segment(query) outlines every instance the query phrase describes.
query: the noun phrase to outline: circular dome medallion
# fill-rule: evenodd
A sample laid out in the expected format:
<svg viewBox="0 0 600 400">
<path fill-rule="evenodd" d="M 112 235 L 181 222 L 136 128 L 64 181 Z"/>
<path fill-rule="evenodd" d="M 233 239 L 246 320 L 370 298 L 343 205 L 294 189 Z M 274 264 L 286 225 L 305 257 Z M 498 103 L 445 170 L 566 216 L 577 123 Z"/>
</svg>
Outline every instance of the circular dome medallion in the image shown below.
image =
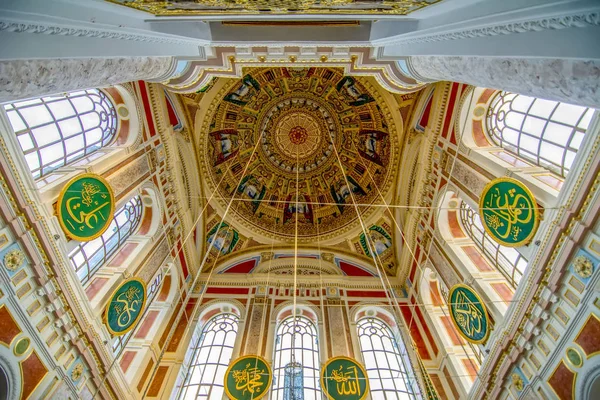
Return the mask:
<svg viewBox="0 0 600 400">
<path fill-rule="evenodd" d="M 290 159 L 303 159 L 311 156 L 319 149 L 322 139 L 322 133 L 318 123 L 310 114 L 302 111 L 294 111 L 287 114 L 278 121 L 275 131 L 275 142 L 281 152 Z"/>
<path fill-rule="evenodd" d="M 387 168 L 397 164 L 396 125 L 383 117 L 390 111 L 381 97 L 373 93 L 374 87 L 367 88 L 356 78 L 344 76 L 341 68 L 257 68 L 251 70 L 239 80 L 227 82 L 207 107 L 210 111 L 200 128 L 200 142 L 203 176 L 210 192 L 216 190 L 214 204 L 221 215 L 233 195 L 237 199 L 229 214 L 233 219 L 261 236 L 287 241 L 293 240 L 297 229 L 299 241 L 312 242 L 342 236 L 351 229 L 361 229 L 353 202 L 358 204 L 362 218 L 368 218 L 376 208 L 368 205 L 381 202 L 380 194 L 387 195 L 397 169 Z"/>
<path fill-rule="evenodd" d="M 254 134 L 260 138 L 262 145 L 260 151 L 261 155 L 265 162 L 277 168 L 280 171 L 271 171 L 276 174 L 284 173 L 295 179 L 297 167 L 302 174 L 309 173 L 324 165 L 326 161 L 331 161 L 333 145 L 340 146 L 336 132 L 341 128 L 332 117 L 333 110 L 328 106 L 319 102 L 317 98 L 309 94 L 293 94 L 276 98 L 265 107 L 268 111 L 260 115 L 258 125 L 263 128 Z"/>
</svg>

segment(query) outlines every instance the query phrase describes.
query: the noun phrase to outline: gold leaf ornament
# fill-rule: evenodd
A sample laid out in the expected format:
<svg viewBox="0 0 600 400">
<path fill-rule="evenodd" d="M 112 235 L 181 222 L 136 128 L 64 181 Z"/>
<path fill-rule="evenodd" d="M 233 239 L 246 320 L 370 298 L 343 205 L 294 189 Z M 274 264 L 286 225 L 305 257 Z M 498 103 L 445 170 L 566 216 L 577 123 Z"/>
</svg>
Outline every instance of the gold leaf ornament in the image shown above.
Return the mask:
<svg viewBox="0 0 600 400">
<path fill-rule="evenodd" d="M 592 260 L 585 256 L 581 255 L 574 259 L 573 263 L 574 267 L 574 270 L 578 276 L 585 279 L 590 277 L 593 272 L 593 265 Z"/>
<path fill-rule="evenodd" d="M 20 266 L 21 266 L 25 259 L 25 255 L 24 252 L 18 249 L 14 249 L 6 253 L 4 257 L 4 261 L 5 265 L 8 270 L 12 271 L 16 270 Z"/>
</svg>

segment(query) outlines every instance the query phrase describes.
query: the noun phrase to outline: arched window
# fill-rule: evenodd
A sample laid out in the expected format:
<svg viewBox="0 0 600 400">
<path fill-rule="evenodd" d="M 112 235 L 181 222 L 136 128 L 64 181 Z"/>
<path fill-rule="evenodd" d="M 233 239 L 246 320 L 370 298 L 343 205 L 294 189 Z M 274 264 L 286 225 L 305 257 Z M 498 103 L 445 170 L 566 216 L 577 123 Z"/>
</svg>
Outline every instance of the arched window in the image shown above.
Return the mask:
<svg viewBox="0 0 600 400">
<path fill-rule="evenodd" d="M 119 248 L 136 229 L 138 226 L 142 216 L 142 202 L 140 196 L 136 195 L 130 199 L 127 203 L 116 212 L 112 221 L 108 229 L 99 237 L 91 241 L 80 243 L 69 255 L 72 264 L 82 284 L 86 284 L 93 275 L 110 257 L 116 253 Z"/>
<path fill-rule="evenodd" d="M 314 323 L 305 316 L 299 315 L 295 317 L 289 317 L 281 321 L 278 327 L 275 341 L 274 364 L 274 375 L 272 395 L 271 400 L 281 400 L 293 398 L 288 392 L 296 388 L 300 388 L 300 384 L 294 384 L 299 374 L 293 375 L 288 372 L 287 383 L 285 373 L 287 365 L 288 371 L 292 371 L 294 361 L 302 366 L 303 400 L 316 400 L 321 399 L 321 394 L 319 382 L 320 377 L 319 373 L 320 367 L 317 329 Z"/>
<path fill-rule="evenodd" d="M 25 156 L 26 161 L 35 179 L 41 178 L 59 167 L 67 165 L 108 145 L 115 136 L 117 128 L 117 114 L 114 106 L 105 94 L 97 89 L 86 90 L 8 104 L 4 106 L 10 122 Z"/>
<path fill-rule="evenodd" d="M 548 100 L 540 99 L 503 91 L 498 93 L 491 101 L 486 120 L 488 134 L 495 144 L 514 154 L 535 164 L 546 168 L 563 177 L 566 176 L 573 162 L 576 153 L 580 146 L 593 114 L 594 109 Z"/>
<path fill-rule="evenodd" d="M 371 395 L 372 399 L 400 400 L 421 398 L 419 388 L 403 342 L 397 340 L 389 326 L 380 318 L 367 317 L 361 319 L 357 322 L 358 336 L 365 367 L 368 376 Z"/>
<path fill-rule="evenodd" d="M 516 249 L 508 247 L 502 246 L 493 240 L 491 236 L 486 232 L 482 224 L 478 213 L 474 210 L 465 202 L 461 200 L 460 211 L 460 216 L 463 227 L 468 235 L 479 248 L 491 261 L 507 279 L 509 284 L 514 288 L 517 286 L 527 266 L 528 262 Z"/>
<path fill-rule="evenodd" d="M 200 335 L 196 340 L 192 339 L 194 344 L 193 352 L 189 368 L 178 399 L 221 399 L 224 393 L 224 376 L 233 353 L 238 327 L 238 317 L 230 313 L 221 313 L 208 320 L 204 326 Z"/>
</svg>

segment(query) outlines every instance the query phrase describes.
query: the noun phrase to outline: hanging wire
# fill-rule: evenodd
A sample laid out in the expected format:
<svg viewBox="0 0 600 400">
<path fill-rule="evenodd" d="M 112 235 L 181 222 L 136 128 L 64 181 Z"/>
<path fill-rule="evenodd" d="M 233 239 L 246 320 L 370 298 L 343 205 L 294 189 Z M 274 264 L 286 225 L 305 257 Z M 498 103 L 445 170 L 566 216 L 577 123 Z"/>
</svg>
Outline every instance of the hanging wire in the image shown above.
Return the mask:
<svg viewBox="0 0 600 400">
<path fill-rule="evenodd" d="M 360 212 L 351 186 L 349 182 L 344 168 L 334 139 L 331 133 L 329 135 L 340 170 L 343 175 L 350 197 L 365 238 L 368 238 L 367 229 Z M 375 252 L 373 248 L 373 244 L 371 240 L 366 240 L 365 242 L 379 276 L 381 283 L 389 303 L 391 307 L 393 303 L 392 297 L 390 293 L 392 289 L 388 279 L 387 284 L 390 286 L 386 286 L 385 276 L 387 279 L 387 275 L 382 265 L 379 265 L 375 256 Z M 392 313 L 394 319 L 397 326 L 399 326 L 396 313 Z M 396 300 L 395 304 L 401 315 L 399 304 L 393 295 L 394 300 Z"/>
<path fill-rule="evenodd" d="M 202 209 L 197 218 L 182 242 L 181 247 L 177 250 L 175 242 L 169 249 L 169 250 L 161 262 L 160 265 L 164 264 L 166 260 L 170 257 L 172 261 L 166 271 L 164 271 L 165 277 L 170 271 L 175 264 L 175 257 L 176 256 L 178 257 L 184 249 L 187 241 L 191 236 L 204 212 L 207 208 L 212 197 L 212 195 Z M 97 387 L 92 397 L 93 400 L 97 395 L 104 384 L 121 353 L 114 356 L 112 361 L 109 367 L 106 371 L 100 383 Z M 160 224 L 162 231 L 160 235 L 166 237 L 165 224 Z M 181 287 L 176 286 L 179 296 L 177 299 L 181 298 L 181 295 L 184 294 Z M 223 175 L 219 183 L 219 186 L 222 182 L 225 175 Z M 175 256 L 172 256 L 171 255 L 174 249 L 175 251 Z M 199 277 L 201 270 L 201 266 L 197 275 Z M 216 189 L 212 194 L 213 196 L 216 192 Z M 180 317 L 176 319 L 178 323 Z M 212 241 L 209 249 L 212 245 Z"/>
<path fill-rule="evenodd" d="M 388 211 L 393 221 L 396 228 L 403 238 L 403 242 L 407 244 L 406 246 L 414 261 L 417 269 L 421 271 L 419 283 L 418 281 L 415 287 L 419 287 L 423 278 L 423 266 L 418 261 L 414 253 L 408 244 L 405 237 L 402 229 L 401 229 L 392 212 Z M 387 203 L 383 195 L 376 184 L 370 170 L 364 165 L 364 161 L 359 157 L 363 166 L 368 173 L 385 206 Z M 458 154 L 457 151 L 454 156 L 449 176 L 451 177 Z M 425 255 L 424 260 L 428 260 L 433 240 L 429 242 L 429 246 Z M 412 328 L 412 324 L 415 319 L 413 313 L 411 313 L 411 317 L 409 322 L 408 331 L 409 333 Z M 471 357 L 466 350 L 465 347 L 461 340 L 461 347 L 467 358 L 469 361 Z M 472 91 L 469 105 L 469 109 L 472 104 L 474 94 Z M 466 123 L 466 119 L 459 139 L 461 141 Z M 412 347 L 416 355 L 418 353 L 412 340 L 411 341 Z M 439 213 L 440 207 L 429 207 L 434 210 L 437 209 Z M 448 188 L 446 184 L 444 196 L 442 198 L 446 195 Z M 440 306 L 444 314 L 445 316 L 445 310 Z M 356 148 L 355 144 L 352 140 L 352 145 Z M 447 303 L 447 298 L 443 301 Z M 477 370 L 477 376 L 479 376 L 479 372 Z"/>
<path fill-rule="evenodd" d="M 374 251 L 372 240 L 368 237 L 365 224 L 361 217 L 358 207 L 383 207 L 389 210 L 390 208 L 407 209 L 426 209 L 441 210 L 447 208 L 441 207 L 403 206 L 399 205 L 387 204 L 377 185 L 375 185 L 385 204 L 367 204 L 357 203 L 353 192 L 350 189 L 350 196 L 362 229 L 365 235 L 367 246 L 372 257 L 376 270 L 381 270 L 379 277 L 388 299 L 389 306 L 392 310 L 395 308 L 400 310 L 400 306 L 395 298 L 395 305 L 390 296 L 391 284 L 387 275 L 384 270 L 379 255 Z M 197 274 L 190 289 L 187 293 L 178 287 L 180 295 L 186 294 L 186 298 L 181 304 L 181 308 L 178 314 L 167 338 L 166 343 L 172 338 L 174 331 L 185 311 L 184 305 L 187 304 L 194 290 L 215 241 L 218 233 L 222 226 L 233 202 L 237 202 L 252 201 L 248 199 L 235 198 L 236 190 L 234 190 L 224 214 L 220 221 L 219 226 L 208 247 Z M 170 249 L 175 251 L 177 256 L 184 250 L 185 246 L 205 211 L 211 200 L 225 200 L 221 197 L 215 196 L 226 174 L 223 174 L 219 183 L 208 198 L 204 196 L 192 196 L 188 193 L 188 198 L 196 198 L 207 199 L 206 203 L 195 222 L 192 226 L 182 242 L 181 247 L 177 249 L 175 243 Z M 296 318 L 296 307 L 298 243 L 298 227 L 299 181 L 298 154 L 297 152 L 296 185 L 296 211 L 294 249 L 294 322 Z M 323 297 L 323 286 L 321 262 L 321 257 L 319 257 L 319 269 L 320 293 L 322 309 L 322 313 L 324 313 L 324 307 L 335 307 L 339 305 L 324 304 Z M 162 350 L 156 363 L 143 395 L 145 396 L 165 352 L 167 346 L 165 345 Z M 95 398 L 119 356 L 117 355 L 106 372 L 93 397 Z M 237 187 L 245 176 L 249 165 L 253 158 L 260 140 L 257 140 L 256 144 L 243 172 Z M 214 259 L 213 264 L 205 283 L 205 289 L 209 285 L 216 263 L 221 254 L 220 250 Z M 338 151 L 333 142 L 335 154 L 343 174 L 346 185 L 350 188 Z M 393 215 L 393 212 L 389 212 L 395 225 L 407 244 L 404 235 Z M 418 261 L 409 246 L 406 246 L 419 269 L 424 269 Z M 337 203 L 306 202 L 306 204 L 331 205 L 337 205 Z M 455 154 L 450 172 L 451 177 L 456 162 L 457 154 Z M 421 305 L 427 305 L 424 303 L 402 305 L 409 307 L 415 307 Z M 432 243 L 430 243 L 424 259 L 428 259 Z M 206 289 L 201 294 L 198 301 L 201 305 Z M 320 253 L 320 233 L 317 233 L 318 248 Z M 169 273 L 174 264 L 174 261 L 165 272 L 165 275 Z M 513 301 L 492 301 L 490 302 L 510 303 Z M 266 279 L 269 283 L 270 268 Z M 271 249 L 273 249 L 275 240 L 273 237 Z M 274 203 L 285 203 L 285 201 L 279 201 L 275 200 Z M 368 168 L 367 169 L 372 180 L 374 180 Z M 231 229 L 231 225 L 228 225 L 227 232 Z M 267 297 L 269 293 L 269 288 L 267 284 Z M 413 350 L 417 350 L 411 341 Z M 470 375 L 452 375 L 457 377 Z M 265 303 L 263 307 L 267 307 L 268 302 Z M 165 233 L 165 228 L 163 224 L 163 233 Z M 172 260 L 175 261 L 175 257 L 171 256 Z M 388 281 L 387 286 L 384 277 Z M 411 317 L 411 325 L 414 317 Z M 463 346 L 466 355 L 469 356 Z M 171 251 L 165 258 L 166 259 L 171 253 Z M 472 101 L 473 93 L 470 97 Z M 396 319 L 396 313 L 393 313 Z"/>
<path fill-rule="evenodd" d="M 197 282 L 202 273 L 204 266 L 220 230 L 230 209 L 237 192 L 237 190 L 246 174 L 249 166 L 254 157 L 259 144 L 261 140 L 257 140 L 252 152 L 245 166 L 238 183 L 234 189 L 232 195 L 219 224 L 205 254 L 189 291 L 188 291 L 168 336 L 164 344 L 169 343 L 173 336 L 176 328 L 185 310 L 185 306 L 189 301 L 194 291 Z M 161 351 L 143 393 L 142 398 L 145 398 L 148 390 L 168 346 L 166 344 Z M 205 288 L 200 295 L 197 303 L 201 304 L 209 284 L 214 271 L 216 263 L 222 251 L 218 251 L 213 263 L 212 268 L 210 268 L 209 275 L 205 283 Z M 198 218 L 198 222 L 202 215 L 201 213 Z M 265 133 L 265 131 L 261 131 L 261 135 Z M 230 224 L 227 229 L 231 229 Z M 183 244 L 180 249 L 183 250 Z M 214 192 L 219 188 L 215 188 Z M 191 231 L 187 239 L 189 238 Z"/>
<path fill-rule="evenodd" d="M 432 206 L 403 205 L 386 203 L 382 204 L 372 203 L 357 203 L 357 207 L 367 207 L 404 209 L 427 210 L 435 209 L 436 210 L 453 210 L 456 209 L 452 207 Z M 308 201 L 303 202 L 308 205 L 331 206 L 342 206 L 346 203 L 330 202 Z M 561 207 L 545 207 L 537 206 L 530 209 L 547 210 L 559 209 Z M 253 202 L 256 200 L 243 198 L 234 198 L 234 202 Z M 269 203 L 278 204 L 288 204 L 287 200 L 274 200 L 269 200 Z M 208 197 L 202 196 L 193 196 L 188 194 L 186 198 L 191 199 L 197 199 L 204 200 Z M 207 199 L 222 200 L 229 201 L 229 199 L 217 196 L 213 196 Z M 503 208 L 497 207 L 486 207 L 486 210 L 503 210 Z"/>
</svg>

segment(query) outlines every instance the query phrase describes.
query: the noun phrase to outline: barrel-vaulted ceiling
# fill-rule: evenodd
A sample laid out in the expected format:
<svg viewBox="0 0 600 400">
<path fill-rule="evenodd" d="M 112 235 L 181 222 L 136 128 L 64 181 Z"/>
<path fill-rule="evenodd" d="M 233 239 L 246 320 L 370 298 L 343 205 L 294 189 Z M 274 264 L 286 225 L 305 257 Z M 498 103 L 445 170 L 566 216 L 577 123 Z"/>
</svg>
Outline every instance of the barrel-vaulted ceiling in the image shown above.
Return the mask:
<svg viewBox="0 0 600 400">
<path fill-rule="evenodd" d="M 392 115 L 394 98 L 377 85 L 374 79 L 345 76 L 340 68 L 268 67 L 248 69 L 241 79 L 220 79 L 202 100 L 196 119 L 195 133 L 202 178 L 213 207 L 223 216 L 233 196 L 227 215 L 227 223 L 253 232 L 254 237 L 268 237 L 291 243 L 297 235 L 299 242 L 312 242 L 360 234 L 363 224 L 367 227 L 385 212 L 385 207 L 374 207 L 389 201 L 398 170 L 399 144 L 402 138 L 402 121 L 400 115 Z"/>
</svg>

